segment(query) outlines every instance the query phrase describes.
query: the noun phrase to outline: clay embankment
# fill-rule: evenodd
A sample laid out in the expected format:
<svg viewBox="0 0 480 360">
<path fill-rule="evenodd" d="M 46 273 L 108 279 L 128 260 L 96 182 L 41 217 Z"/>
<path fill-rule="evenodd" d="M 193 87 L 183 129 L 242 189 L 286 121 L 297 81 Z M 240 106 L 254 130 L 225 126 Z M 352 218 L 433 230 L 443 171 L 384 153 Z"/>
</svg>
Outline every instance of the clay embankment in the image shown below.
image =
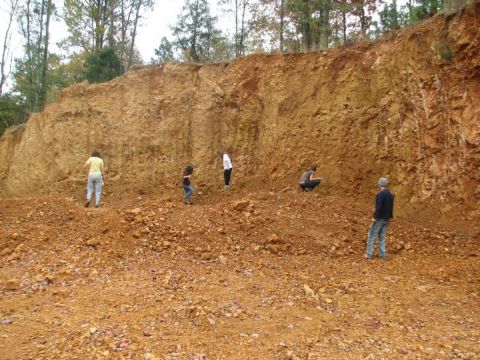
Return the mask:
<svg viewBox="0 0 480 360">
<path fill-rule="evenodd" d="M 60 181 L 72 189 L 84 186 L 81 166 L 92 149 L 98 148 L 107 160 L 110 170 L 110 187 L 154 189 L 176 186 L 181 166 L 188 162 L 195 164 L 200 185 L 206 190 L 219 180 L 217 150 L 225 148 L 233 152 L 236 186 L 264 186 L 280 189 L 290 184 L 294 187 L 300 171 L 311 163 L 316 163 L 330 193 L 347 191 L 358 197 L 371 196 L 372 186 L 379 175 L 391 176 L 397 196 L 399 213 L 413 214 L 419 205 L 445 217 L 451 213 L 470 220 L 479 217 L 480 179 L 480 137 L 478 100 L 480 96 L 480 9 L 479 1 L 462 12 L 448 18 L 440 15 L 413 28 L 403 30 L 375 44 L 361 44 L 351 48 L 292 55 L 253 55 L 225 64 L 204 65 L 172 64 L 130 72 L 106 84 L 96 85 L 79 84 L 64 90 L 58 101 L 32 117 L 23 131 L 7 131 L 0 143 L 0 192 L 7 195 L 24 195 L 52 189 Z"/>
</svg>

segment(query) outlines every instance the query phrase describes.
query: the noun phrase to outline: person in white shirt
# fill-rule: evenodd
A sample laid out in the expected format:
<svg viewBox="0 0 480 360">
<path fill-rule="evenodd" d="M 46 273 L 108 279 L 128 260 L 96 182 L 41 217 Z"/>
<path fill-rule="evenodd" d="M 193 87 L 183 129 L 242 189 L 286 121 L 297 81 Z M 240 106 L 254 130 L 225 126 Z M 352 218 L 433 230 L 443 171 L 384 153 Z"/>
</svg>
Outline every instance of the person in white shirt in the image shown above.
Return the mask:
<svg viewBox="0 0 480 360">
<path fill-rule="evenodd" d="M 230 183 L 231 175 L 233 168 L 232 162 L 228 154 L 224 152 L 221 152 L 222 160 L 223 160 L 224 176 L 224 180 L 225 188 L 227 191 L 230 187 Z"/>
</svg>

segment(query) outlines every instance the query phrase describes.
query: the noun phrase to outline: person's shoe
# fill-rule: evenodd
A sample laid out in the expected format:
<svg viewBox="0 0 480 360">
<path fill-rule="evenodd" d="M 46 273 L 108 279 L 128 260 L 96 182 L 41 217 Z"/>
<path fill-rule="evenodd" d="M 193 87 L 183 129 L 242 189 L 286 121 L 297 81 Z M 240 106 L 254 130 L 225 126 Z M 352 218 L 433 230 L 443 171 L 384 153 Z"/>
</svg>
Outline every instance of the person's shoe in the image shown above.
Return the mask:
<svg viewBox="0 0 480 360">
<path fill-rule="evenodd" d="M 84 206 L 87 208 L 89 207 L 90 203 L 90 201 L 86 201 Z"/>
<path fill-rule="evenodd" d="M 389 260 L 388 259 L 388 257 L 386 256 L 379 256 L 380 258 L 381 259 L 385 261 Z"/>
<path fill-rule="evenodd" d="M 373 258 L 373 256 L 364 255 L 366 256 L 364 257 L 368 260 L 372 260 Z"/>
<path fill-rule="evenodd" d="M 101 205 L 97 205 L 96 203 L 95 208 L 97 208 Z"/>
<path fill-rule="evenodd" d="M 185 199 L 183 201 L 184 204 L 189 205 L 190 204 L 189 200 Z"/>
</svg>

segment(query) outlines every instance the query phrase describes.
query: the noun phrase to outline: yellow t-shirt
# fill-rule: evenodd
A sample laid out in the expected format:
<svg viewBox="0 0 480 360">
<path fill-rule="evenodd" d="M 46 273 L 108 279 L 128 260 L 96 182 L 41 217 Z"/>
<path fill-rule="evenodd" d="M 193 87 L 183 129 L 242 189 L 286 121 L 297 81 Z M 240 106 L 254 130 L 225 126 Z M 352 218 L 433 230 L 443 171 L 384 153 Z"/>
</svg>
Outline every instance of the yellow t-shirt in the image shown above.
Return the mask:
<svg viewBox="0 0 480 360">
<path fill-rule="evenodd" d="M 101 174 L 103 173 L 104 163 L 102 159 L 97 157 L 91 157 L 87 160 L 86 164 L 90 166 L 89 175 L 92 174 L 100 173 Z"/>
</svg>

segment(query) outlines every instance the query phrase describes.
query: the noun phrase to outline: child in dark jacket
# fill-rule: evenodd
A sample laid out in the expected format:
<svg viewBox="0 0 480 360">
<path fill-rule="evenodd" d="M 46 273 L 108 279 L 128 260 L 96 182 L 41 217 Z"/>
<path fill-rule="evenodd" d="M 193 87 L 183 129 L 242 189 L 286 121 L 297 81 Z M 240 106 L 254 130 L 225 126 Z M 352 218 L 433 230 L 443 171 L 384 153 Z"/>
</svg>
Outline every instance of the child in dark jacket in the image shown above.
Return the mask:
<svg viewBox="0 0 480 360">
<path fill-rule="evenodd" d="M 190 204 L 189 197 L 193 194 L 194 190 L 191 185 L 191 176 L 193 172 L 193 167 L 192 165 L 188 165 L 184 170 L 183 175 L 182 186 L 184 190 L 184 196 L 183 200 L 184 204 Z"/>
</svg>

